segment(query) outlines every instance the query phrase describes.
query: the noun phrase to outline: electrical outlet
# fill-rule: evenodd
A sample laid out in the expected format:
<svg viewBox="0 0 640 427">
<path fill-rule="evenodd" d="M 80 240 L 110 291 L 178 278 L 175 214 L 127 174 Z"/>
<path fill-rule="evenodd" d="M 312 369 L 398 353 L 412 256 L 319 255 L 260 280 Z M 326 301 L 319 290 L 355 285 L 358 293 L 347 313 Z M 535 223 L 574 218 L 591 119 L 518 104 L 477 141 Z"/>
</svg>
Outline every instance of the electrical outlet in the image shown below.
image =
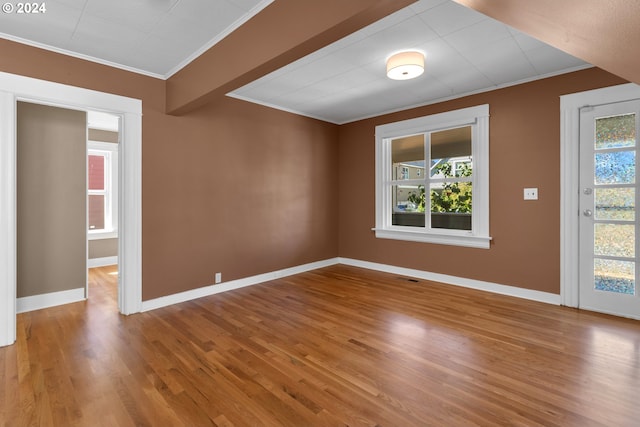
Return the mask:
<svg viewBox="0 0 640 427">
<path fill-rule="evenodd" d="M 538 200 L 538 188 L 524 188 L 524 200 Z"/>
<path fill-rule="evenodd" d="M 222 279 L 221 272 L 217 272 L 216 274 L 215 272 L 215 284 L 218 284 L 222 282 Z"/>
</svg>

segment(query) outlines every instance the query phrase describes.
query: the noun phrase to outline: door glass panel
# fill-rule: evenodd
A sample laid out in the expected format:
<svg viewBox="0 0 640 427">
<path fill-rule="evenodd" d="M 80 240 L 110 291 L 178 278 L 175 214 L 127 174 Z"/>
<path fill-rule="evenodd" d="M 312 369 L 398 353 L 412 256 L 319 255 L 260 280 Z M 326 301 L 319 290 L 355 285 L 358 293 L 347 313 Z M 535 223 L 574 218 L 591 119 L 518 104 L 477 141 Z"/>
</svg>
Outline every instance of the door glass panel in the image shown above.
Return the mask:
<svg viewBox="0 0 640 427">
<path fill-rule="evenodd" d="M 596 119 L 596 136 L 595 141 L 596 145 L 596 149 L 625 147 L 634 146 L 636 142 L 636 114 L 626 114 L 617 116 L 600 118 Z"/>
<path fill-rule="evenodd" d="M 595 153 L 595 161 L 594 165 L 595 169 L 595 184 L 628 184 L 635 183 L 635 151 L 617 151 L 613 152 L 599 152 Z"/>
<path fill-rule="evenodd" d="M 635 256 L 635 225 L 613 224 L 608 224 L 596 223 L 594 226 L 594 251 L 595 255 L 613 256 L 620 257 L 627 257 L 631 258 Z"/>
<path fill-rule="evenodd" d="M 594 258 L 594 290 L 625 294 L 635 295 L 635 262 L 604 259 Z"/>
<path fill-rule="evenodd" d="M 595 207 L 596 219 L 601 220 L 620 220 L 631 221 L 635 220 L 635 188 L 600 188 L 595 190 Z"/>
</svg>

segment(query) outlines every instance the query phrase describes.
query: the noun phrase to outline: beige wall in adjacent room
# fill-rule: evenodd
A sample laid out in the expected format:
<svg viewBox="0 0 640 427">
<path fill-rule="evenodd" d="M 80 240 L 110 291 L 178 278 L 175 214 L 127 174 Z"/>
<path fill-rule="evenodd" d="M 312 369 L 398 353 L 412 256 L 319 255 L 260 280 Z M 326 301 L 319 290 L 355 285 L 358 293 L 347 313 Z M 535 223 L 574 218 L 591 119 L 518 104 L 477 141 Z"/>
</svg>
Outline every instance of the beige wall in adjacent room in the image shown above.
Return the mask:
<svg viewBox="0 0 640 427">
<path fill-rule="evenodd" d="M 88 139 L 94 141 L 113 143 L 119 143 L 119 134 L 118 132 L 99 129 L 95 129 L 89 128 L 88 131 Z"/>
<path fill-rule="evenodd" d="M 118 256 L 118 241 L 117 237 L 112 239 L 105 239 L 89 240 L 88 251 L 88 259 L 104 258 Z"/>
<path fill-rule="evenodd" d="M 86 287 L 86 113 L 62 108 L 19 102 L 17 112 L 17 297 L 24 297 Z"/>
</svg>

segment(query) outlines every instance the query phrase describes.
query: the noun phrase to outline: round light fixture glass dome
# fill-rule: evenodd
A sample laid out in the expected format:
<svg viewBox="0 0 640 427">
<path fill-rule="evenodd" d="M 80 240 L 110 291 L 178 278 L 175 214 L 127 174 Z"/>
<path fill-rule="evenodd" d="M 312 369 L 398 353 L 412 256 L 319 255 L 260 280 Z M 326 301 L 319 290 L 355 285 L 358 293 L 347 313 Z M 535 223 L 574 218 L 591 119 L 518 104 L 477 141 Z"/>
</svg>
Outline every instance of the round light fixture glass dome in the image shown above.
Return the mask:
<svg viewBox="0 0 640 427">
<path fill-rule="evenodd" d="M 405 80 L 414 78 L 420 76 L 424 71 L 424 63 L 425 57 L 422 52 L 414 51 L 407 51 L 394 54 L 387 59 L 387 77 L 396 80 Z"/>
</svg>

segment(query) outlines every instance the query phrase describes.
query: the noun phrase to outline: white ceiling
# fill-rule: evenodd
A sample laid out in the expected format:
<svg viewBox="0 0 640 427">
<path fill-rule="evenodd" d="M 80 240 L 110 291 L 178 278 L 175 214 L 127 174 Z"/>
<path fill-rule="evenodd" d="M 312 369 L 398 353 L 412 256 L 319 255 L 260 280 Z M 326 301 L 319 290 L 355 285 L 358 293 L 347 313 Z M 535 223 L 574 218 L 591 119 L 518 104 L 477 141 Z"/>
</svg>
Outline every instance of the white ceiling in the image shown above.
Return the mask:
<svg viewBox="0 0 640 427">
<path fill-rule="evenodd" d="M 160 78 L 167 78 L 179 70 L 272 2 L 274 0 L 39 0 L 37 4 L 45 4 L 47 12 L 36 14 L 18 14 L 14 7 L 13 13 L 0 13 L 0 37 L 43 47 Z M 18 4 L 15 0 L 10 0 L 8 4 Z"/>
<path fill-rule="evenodd" d="M 353 34 L 230 93 L 234 97 L 339 124 L 419 105 L 423 105 L 588 67 L 586 63 L 450 0 L 421 0 Z M 35 45 L 161 78 L 168 78 L 196 57 L 268 5 L 274 0 L 46 0 L 46 13 L 26 15 L 0 12 L 0 37 Z M 385 77 L 385 59 L 392 53 L 408 49 L 418 49 L 426 54 L 425 74 L 413 80 L 393 81 Z"/>
<path fill-rule="evenodd" d="M 341 40 L 232 92 L 231 96 L 339 124 L 416 106 L 423 105 L 588 67 L 586 63 L 545 44 L 491 18 L 449 0 L 421 0 Z M 396 51 L 416 49 L 426 53 L 425 72 L 417 79 L 401 81 L 390 80 L 386 76 L 386 58 Z"/>
</svg>

